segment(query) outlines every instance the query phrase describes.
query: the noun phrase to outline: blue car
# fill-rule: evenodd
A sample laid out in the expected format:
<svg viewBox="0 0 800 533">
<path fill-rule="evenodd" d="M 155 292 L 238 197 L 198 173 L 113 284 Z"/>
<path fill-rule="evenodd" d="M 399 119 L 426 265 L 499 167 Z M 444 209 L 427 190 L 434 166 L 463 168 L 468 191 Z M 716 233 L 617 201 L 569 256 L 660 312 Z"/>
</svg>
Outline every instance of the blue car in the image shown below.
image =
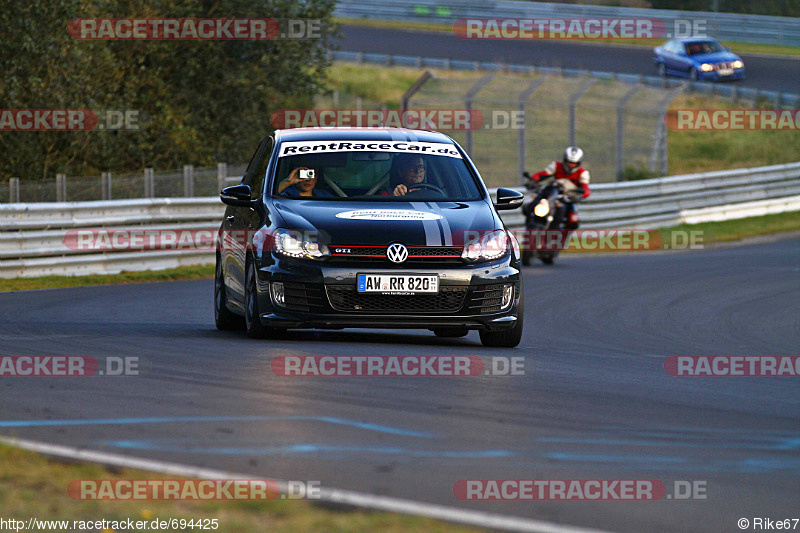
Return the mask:
<svg viewBox="0 0 800 533">
<path fill-rule="evenodd" d="M 739 80 L 745 78 L 745 68 L 742 59 L 731 52 L 717 41 L 710 38 L 693 38 L 689 39 L 673 39 L 654 49 L 655 56 L 654 60 L 657 70 L 661 76 L 671 75 L 689 78 L 694 81 L 706 81 Z"/>
</svg>

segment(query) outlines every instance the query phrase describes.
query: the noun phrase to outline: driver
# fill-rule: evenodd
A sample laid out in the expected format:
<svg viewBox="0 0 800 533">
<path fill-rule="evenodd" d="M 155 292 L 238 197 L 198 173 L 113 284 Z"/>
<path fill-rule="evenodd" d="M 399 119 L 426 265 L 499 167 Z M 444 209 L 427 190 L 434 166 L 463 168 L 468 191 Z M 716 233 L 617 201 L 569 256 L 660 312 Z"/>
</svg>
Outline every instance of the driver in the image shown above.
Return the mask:
<svg viewBox="0 0 800 533">
<path fill-rule="evenodd" d="M 414 185 L 425 182 L 425 164 L 422 157 L 414 154 L 400 154 L 393 158 L 390 174 L 389 187 L 380 191 L 380 195 L 405 196 L 409 191 L 417 190 Z"/>
</svg>

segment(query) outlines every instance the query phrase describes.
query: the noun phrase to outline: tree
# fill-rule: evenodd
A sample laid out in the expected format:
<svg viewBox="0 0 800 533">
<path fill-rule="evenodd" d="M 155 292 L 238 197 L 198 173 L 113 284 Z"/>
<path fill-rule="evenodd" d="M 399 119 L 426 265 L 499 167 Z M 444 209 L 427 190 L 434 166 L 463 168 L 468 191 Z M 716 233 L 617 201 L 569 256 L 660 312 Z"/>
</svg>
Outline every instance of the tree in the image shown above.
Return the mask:
<svg viewBox="0 0 800 533">
<path fill-rule="evenodd" d="M 67 24 L 74 18 L 269 18 L 320 19 L 324 27 L 330 28 L 334 0 L 248 2 L 241 0 L 157 0 L 144 4 L 130 1 L 28 0 L 24 2 L 2 0 L 0 6 L 5 34 L 0 43 L 0 68 L 4 75 L 0 87 L 0 109 L 61 109 L 134 110 L 139 113 L 140 131 L 40 132 L 0 131 L 0 177 L 52 177 L 57 171 L 73 175 L 95 175 L 102 171 L 139 171 L 146 166 L 175 168 L 184 163 L 209 165 L 217 161 L 246 161 L 260 138 L 271 131 L 270 116 L 276 109 L 309 105 L 314 95 L 324 90 L 328 39 L 277 39 L 266 41 L 206 41 L 76 40 L 67 33 Z"/>
</svg>

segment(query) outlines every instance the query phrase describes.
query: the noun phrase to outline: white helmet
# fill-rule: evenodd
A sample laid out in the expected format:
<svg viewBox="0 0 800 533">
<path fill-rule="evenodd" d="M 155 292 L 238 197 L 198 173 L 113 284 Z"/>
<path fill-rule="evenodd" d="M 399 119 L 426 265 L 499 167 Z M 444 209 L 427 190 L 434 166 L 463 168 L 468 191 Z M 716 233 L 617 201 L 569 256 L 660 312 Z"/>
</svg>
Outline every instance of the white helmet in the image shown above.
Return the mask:
<svg viewBox="0 0 800 533">
<path fill-rule="evenodd" d="M 565 151 L 563 159 L 563 164 L 571 163 L 579 165 L 581 164 L 584 156 L 584 152 L 580 148 L 576 146 L 569 146 Z"/>
</svg>

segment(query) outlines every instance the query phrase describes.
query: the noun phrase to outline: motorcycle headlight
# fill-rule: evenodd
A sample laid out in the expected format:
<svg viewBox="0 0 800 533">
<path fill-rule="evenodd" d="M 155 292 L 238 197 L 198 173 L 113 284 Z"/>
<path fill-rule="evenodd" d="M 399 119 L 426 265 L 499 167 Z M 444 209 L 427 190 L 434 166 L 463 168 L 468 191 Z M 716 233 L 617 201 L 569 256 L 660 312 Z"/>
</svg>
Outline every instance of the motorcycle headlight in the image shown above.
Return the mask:
<svg viewBox="0 0 800 533">
<path fill-rule="evenodd" d="M 534 208 L 534 215 L 538 217 L 542 218 L 547 216 L 550 210 L 549 203 L 544 197 Z"/>
<path fill-rule="evenodd" d="M 509 239 L 505 230 L 495 230 L 471 241 L 465 244 L 462 254 L 462 258 L 469 261 L 488 260 L 498 259 L 509 253 Z"/>
<path fill-rule="evenodd" d="M 273 233 L 274 245 L 274 251 L 279 254 L 291 257 L 298 258 L 320 259 L 330 255 L 327 246 L 319 243 L 301 232 L 279 228 Z"/>
</svg>

